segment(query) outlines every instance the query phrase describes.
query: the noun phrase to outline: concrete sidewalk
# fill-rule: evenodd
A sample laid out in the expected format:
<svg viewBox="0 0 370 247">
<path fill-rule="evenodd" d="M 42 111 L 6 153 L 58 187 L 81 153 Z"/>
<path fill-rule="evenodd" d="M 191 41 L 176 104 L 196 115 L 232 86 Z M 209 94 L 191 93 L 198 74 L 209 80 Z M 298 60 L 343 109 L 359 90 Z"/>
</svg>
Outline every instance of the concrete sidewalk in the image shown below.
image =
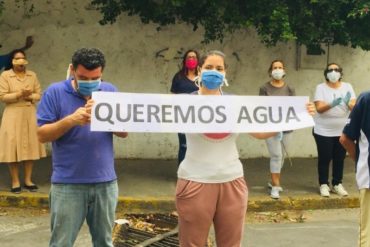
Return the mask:
<svg viewBox="0 0 370 247">
<path fill-rule="evenodd" d="M 317 177 L 317 159 L 311 158 L 297 158 L 292 160 L 293 167 L 287 161 L 282 171 L 282 185 L 284 189 L 279 200 L 274 200 L 270 198 L 267 185 L 269 178 L 269 170 L 268 159 L 264 158 L 243 160 L 245 175 L 249 190 L 249 211 L 299 210 L 335 208 L 349 208 L 358 207 L 358 193 L 355 181 L 355 171 L 354 162 L 346 158 L 344 173 L 343 184 L 349 193 L 348 197 L 342 198 L 332 193 L 331 198 L 323 198 L 319 195 Z M 177 165 L 175 160 L 116 160 L 116 170 L 118 177 L 120 196 L 118 209 L 127 212 L 171 211 L 175 209 L 174 202 L 174 197 L 176 182 L 176 175 Z M 8 192 L 10 188 L 10 180 L 7 165 L 0 165 L 0 206 L 35 207 L 48 207 L 48 194 L 50 186 L 51 164 L 51 159 L 47 158 L 35 163 L 34 172 L 34 181 L 40 188 L 39 193 L 24 191 L 20 194 L 15 194 Z"/>
</svg>

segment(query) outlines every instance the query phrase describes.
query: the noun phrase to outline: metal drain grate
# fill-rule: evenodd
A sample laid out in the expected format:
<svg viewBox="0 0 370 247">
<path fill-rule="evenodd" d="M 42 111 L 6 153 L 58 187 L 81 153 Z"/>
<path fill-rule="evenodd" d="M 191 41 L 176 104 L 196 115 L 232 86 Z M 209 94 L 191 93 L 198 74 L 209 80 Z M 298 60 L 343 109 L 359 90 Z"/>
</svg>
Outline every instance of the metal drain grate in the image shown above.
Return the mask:
<svg viewBox="0 0 370 247">
<path fill-rule="evenodd" d="M 126 215 L 127 219 L 130 224 L 126 224 L 116 225 L 113 232 L 113 243 L 115 247 L 147 247 L 145 246 L 154 247 L 178 247 L 179 245 L 178 236 L 177 217 L 173 215 L 153 214 L 155 215 Z"/>
<path fill-rule="evenodd" d="M 178 238 L 178 218 L 176 213 L 172 214 L 137 214 L 125 215 L 125 219 L 122 221 L 127 223 L 125 224 L 116 224 L 113 231 L 113 243 L 114 247 L 176 247 L 180 246 Z M 210 247 L 214 246 L 213 241 L 209 239 L 204 247 Z"/>
</svg>

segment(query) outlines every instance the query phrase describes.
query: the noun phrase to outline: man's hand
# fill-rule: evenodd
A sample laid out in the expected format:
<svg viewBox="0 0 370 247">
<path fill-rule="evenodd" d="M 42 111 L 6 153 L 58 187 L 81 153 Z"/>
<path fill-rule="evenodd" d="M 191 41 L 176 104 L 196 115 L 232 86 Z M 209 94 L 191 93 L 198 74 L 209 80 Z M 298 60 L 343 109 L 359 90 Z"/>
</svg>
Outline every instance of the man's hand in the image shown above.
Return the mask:
<svg viewBox="0 0 370 247">
<path fill-rule="evenodd" d="M 90 113 L 88 113 L 85 107 L 79 107 L 74 113 L 69 116 L 70 120 L 72 121 L 74 125 L 80 125 L 82 126 L 90 123 L 90 119 L 91 117 Z"/>
<path fill-rule="evenodd" d="M 126 138 L 128 136 L 128 132 L 113 132 L 114 135 L 121 138 Z"/>
<path fill-rule="evenodd" d="M 342 133 L 341 137 L 340 137 L 339 141 L 346 150 L 347 151 L 349 155 L 352 160 L 356 161 L 356 145 L 355 141 L 348 137 L 346 134 Z"/>
<path fill-rule="evenodd" d="M 88 114 L 92 114 L 91 113 L 92 108 L 95 103 L 96 102 L 92 99 L 89 99 L 86 103 L 85 105 L 86 111 Z"/>
</svg>

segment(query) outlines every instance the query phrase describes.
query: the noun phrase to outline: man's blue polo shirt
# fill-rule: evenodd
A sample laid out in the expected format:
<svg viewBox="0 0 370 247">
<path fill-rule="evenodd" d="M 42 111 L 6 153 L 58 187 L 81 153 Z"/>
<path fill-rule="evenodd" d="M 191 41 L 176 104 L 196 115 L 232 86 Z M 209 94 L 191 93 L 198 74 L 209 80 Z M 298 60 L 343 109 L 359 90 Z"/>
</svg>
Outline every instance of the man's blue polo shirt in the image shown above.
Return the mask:
<svg viewBox="0 0 370 247">
<path fill-rule="evenodd" d="M 75 126 L 58 139 L 52 142 L 52 156 L 53 168 L 51 180 L 52 183 L 95 183 L 111 181 L 117 178 L 115 173 L 114 166 L 113 136 L 111 132 L 94 132 L 90 131 L 90 124 L 83 126 Z M 55 83 L 48 87 L 46 91 L 44 92 L 37 110 L 37 120 L 39 126 L 50 123 L 53 123 L 75 112 L 79 107 L 83 107 L 87 101 L 74 90 L 70 79 L 62 82 Z M 111 83 L 102 82 L 100 86 L 100 90 L 113 92 L 117 90 Z"/>
<path fill-rule="evenodd" d="M 348 122 L 344 128 L 343 132 L 347 137 L 356 142 L 356 178 L 357 184 L 359 189 L 370 188 L 370 122 L 370 92 L 365 92 L 360 95 L 356 102 L 356 104 L 352 110 Z"/>
</svg>

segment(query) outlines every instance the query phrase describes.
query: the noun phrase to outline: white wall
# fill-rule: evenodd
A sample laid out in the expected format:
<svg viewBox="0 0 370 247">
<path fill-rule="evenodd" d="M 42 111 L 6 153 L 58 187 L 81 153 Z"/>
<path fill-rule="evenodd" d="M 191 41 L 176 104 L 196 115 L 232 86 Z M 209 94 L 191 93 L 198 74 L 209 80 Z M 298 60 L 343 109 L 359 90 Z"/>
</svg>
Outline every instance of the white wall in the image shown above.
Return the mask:
<svg viewBox="0 0 370 247">
<path fill-rule="evenodd" d="M 225 91 L 241 95 L 256 95 L 260 85 L 269 80 L 267 72 L 271 60 L 278 58 L 284 59 L 288 71 L 286 81 L 296 88 L 297 95 L 312 95 L 317 83 L 323 81 L 323 70 L 327 61 L 327 56 L 306 56 L 304 51 L 297 54 L 295 42 L 280 45 L 268 49 L 261 43 L 253 30 L 245 30 L 227 36 L 223 43 L 215 42 L 207 45 L 201 44 L 203 30 L 193 32 L 191 26 L 180 24 L 164 27 L 159 32 L 155 24 L 143 25 L 137 17 L 121 16 L 114 25 L 99 26 L 100 14 L 88 5 L 89 0 L 33 1 L 35 9 L 29 18 L 23 15 L 23 8 L 13 8 L 13 1 L 6 1 L 6 10 L 0 20 L 0 42 L 3 46 L 0 50 L 1 55 L 13 49 L 22 46 L 27 35 L 34 35 L 35 44 L 26 52 L 30 62 L 29 68 L 37 73 L 44 89 L 51 83 L 65 78 L 67 66 L 70 62 L 72 53 L 80 47 L 98 47 L 106 54 L 107 66 L 104 72 L 104 79 L 117 85 L 120 90 L 127 92 L 169 93 L 172 77 L 178 69 L 182 52 L 190 48 L 194 48 L 202 51 L 218 49 L 226 53 L 229 66 L 227 74 L 230 85 Z M 139 158 L 175 158 L 177 154 L 177 134 L 131 134 L 127 140 L 116 140 L 116 157 Z M 370 53 L 357 49 L 335 46 L 330 48 L 329 61 L 339 62 L 344 69 L 344 81 L 350 81 L 357 93 L 367 89 L 369 67 L 366 60 L 370 58 Z M 316 149 L 310 128 L 296 131 L 290 156 L 303 157 L 316 156 Z M 246 158 L 267 155 L 265 144 L 246 135 L 241 135 L 238 142 L 242 159 Z M 297 55 L 301 55 L 300 62 L 301 68 L 296 71 Z M 168 48 L 159 58 L 155 56 L 157 51 Z"/>
</svg>

